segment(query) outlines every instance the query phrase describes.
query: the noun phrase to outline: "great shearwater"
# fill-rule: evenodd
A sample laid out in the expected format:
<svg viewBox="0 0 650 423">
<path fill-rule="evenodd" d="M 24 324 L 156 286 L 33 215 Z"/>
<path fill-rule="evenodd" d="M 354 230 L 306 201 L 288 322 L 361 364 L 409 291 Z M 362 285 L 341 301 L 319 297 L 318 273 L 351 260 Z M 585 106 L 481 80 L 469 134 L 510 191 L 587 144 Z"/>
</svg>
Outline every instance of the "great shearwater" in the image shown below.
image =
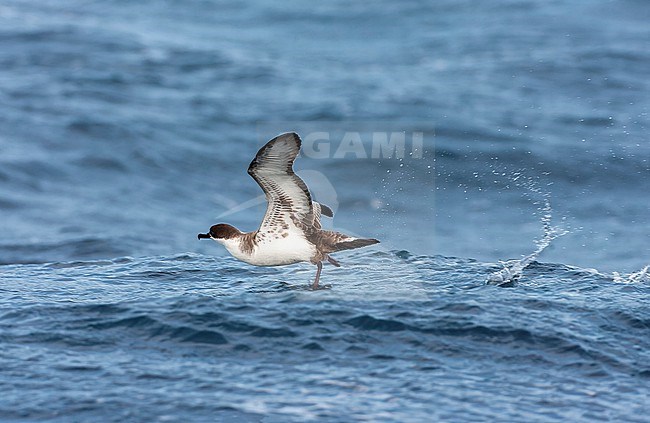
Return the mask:
<svg viewBox="0 0 650 423">
<path fill-rule="evenodd" d="M 198 235 L 198 239 L 211 239 L 222 244 L 232 256 L 251 265 L 262 266 L 275 266 L 292 264 L 302 262 L 309 262 L 317 266 L 317 273 L 311 289 L 317 289 L 322 268 L 322 262 L 326 260 L 337 268 L 341 265 L 328 254 L 335 252 L 362 247 L 378 243 L 377 239 L 357 238 L 333 231 L 323 230 L 321 224 L 321 214 L 333 218 L 333 211 L 328 207 L 313 201 L 305 182 L 293 172 L 293 163 L 300 150 L 301 140 L 297 133 L 289 132 L 277 136 L 261 148 L 249 166 L 248 172 L 264 191 L 268 203 L 266 213 L 258 230 L 245 233 L 228 224 L 213 225 L 208 233 Z"/>
</svg>

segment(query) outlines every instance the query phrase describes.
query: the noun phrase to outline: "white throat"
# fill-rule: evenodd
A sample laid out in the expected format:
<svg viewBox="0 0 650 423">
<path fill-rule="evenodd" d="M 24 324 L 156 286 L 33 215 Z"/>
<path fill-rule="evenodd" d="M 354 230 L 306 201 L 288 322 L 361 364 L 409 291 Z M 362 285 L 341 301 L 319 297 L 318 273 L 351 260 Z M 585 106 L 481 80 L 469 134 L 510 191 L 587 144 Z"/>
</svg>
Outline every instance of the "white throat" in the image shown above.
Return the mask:
<svg viewBox="0 0 650 423">
<path fill-rule="evenodd" d="M 224 239 L 217 239 L 213 238 L 213 240 L 223 245 L 230 254 L 234 257 L 240 260 L 247 262 L 250 257 L 249 255 L 242 252 L 241 247 L 241 240 L 238 236 L 234 238 Z"/>
</svg>

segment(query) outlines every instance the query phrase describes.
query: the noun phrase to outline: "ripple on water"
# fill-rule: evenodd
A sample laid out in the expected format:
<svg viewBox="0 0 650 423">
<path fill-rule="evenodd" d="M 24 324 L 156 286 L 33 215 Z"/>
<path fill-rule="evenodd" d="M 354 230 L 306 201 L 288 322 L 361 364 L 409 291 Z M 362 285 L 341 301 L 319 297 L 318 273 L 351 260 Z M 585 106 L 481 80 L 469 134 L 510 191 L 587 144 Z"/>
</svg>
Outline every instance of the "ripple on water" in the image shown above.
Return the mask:
<svg viewBox="0 0 650 423">
<path fill-rule="evenodd" d="M 199 255 L 4 266 L 3 290 L 22 294 L 11 302 L 1 298 L 0 337 L 12 355 L 0 355 L 7 368 L 19 367 L 26 348 L 38 352 L 28 370 L 29 377 L 39 379 L 67 375 L 69 388 L 108 393 L 112 384 L 134 386 L 117 403 L 129 408 L 129 396 L 139 395 L 136 385 L 174 384 L 181 398 L 189 398 L 208 411 L 227 404 L 246 413 L 262 409 L 286 414 L 290 420 L 308 409 L 316 415 L 333 416 L 328 410 L 377 404 L 377 396 L 399 398 L 405 405 L 428 408 L 427 404 L 455 404 L 454 395 L 495 395 L 505 402 L 510 394 L 503 386 L 517 386 L 520 395 L 541 400 L 548 394 L 536 385 L 540 379 L 573 392 L 594 389 L 613 402 L 637 401 L 649 374 L 646 363 L 649 315 L 638 304 L 649 288 L 639 283 L 635 291 L 620 291 L 631 284 L 614 282 L 610 277 L 561 265 L 535 264 L 522 270 L 526 279 L 506 291 L 483 283 L 494 268 L 492 264 L 454 258 L 407 255 L 403 252 L 360 252 L 352 254 L 349 266 L 327 272 L 333 287 L 326 291 L 294 290 L 309 272 L 289 267 L 269 270 L 250 269 L 230 259 L 211 260 Z M 351 405 L 340 397 L 336 386 L 322 382 L 334 375 L 346 383 L 361 382 L 365 385 Z M 620 380 L 638 388 L 635 394 L 606 391 L 606 384 Z M 286 398 L 306 389 L 313 400 L 307 405 Z M 206 382 L 221 396 L 217 404 L 202 395 Z M 101 379 L 90 385 L 73 375 L 102 374 Z M 485 415 L 485 409 L 475 402 L 464 415 Z M 22 376 L 13 372 L 4 382 L 21 385 Z M 569 415 L 573 407 L 568 404 L 559 407 L 559 415 Z"/>
</svg>

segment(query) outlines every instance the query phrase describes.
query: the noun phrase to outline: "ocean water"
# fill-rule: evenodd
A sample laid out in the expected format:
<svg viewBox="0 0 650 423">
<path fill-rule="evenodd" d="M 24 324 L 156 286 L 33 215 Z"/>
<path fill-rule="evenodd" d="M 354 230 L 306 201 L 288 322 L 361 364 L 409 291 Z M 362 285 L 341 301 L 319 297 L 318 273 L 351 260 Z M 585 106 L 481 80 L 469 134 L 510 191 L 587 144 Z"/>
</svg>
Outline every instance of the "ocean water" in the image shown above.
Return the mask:
<svg viewBox="0 0 650 423">
<path fill-rule="evenodd" d="M 0 421 L 400 421 L 650 421 L 650 216 L 649 71 L 650 4 L 642 1 L 470 1 L 345 3 L 190 1 L 7 1 L 0 8 Z M 196 240 L 196 234 L 221 221 L 254 231 L 264 212 L 264 198 L 245 170 L 257 150 L 277 133 L 298 130 L 306 145 L 295 167 L 318 199 L 336 211 L 325 227 L 382 240 L 379 246 L 336 254 L 343 267 L 324 266 L 321 291 L 309 290 L 316 269 L 309 264 L 260 269 L 235 261 L 216 243 Z M 397 139 L 397 149 L 378 150 L 382 137 Z"/>
</svg>

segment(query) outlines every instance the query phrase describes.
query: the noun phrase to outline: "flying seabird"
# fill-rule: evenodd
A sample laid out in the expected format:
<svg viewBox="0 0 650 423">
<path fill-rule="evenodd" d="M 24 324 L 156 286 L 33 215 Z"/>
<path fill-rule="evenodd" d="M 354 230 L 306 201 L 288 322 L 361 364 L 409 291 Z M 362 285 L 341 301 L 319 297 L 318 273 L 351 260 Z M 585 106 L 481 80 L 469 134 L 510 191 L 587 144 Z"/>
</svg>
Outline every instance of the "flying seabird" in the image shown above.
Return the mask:
<svg viewBox="0 0 650 423">
<path fill-rule="evenodd" d="M 322 214 L 333 218 L 333 212 L 328 206 L 312 201 L 307 185 L 293 172 L 293 163 L 300 150 L 301 140 L 297 133 L 289 132 L 277 136 L 261 148 L 249 166 L 248 172 L 264 191 L 268 204 L 266 213 L 258 230 L 245 233 L 230 225 L 224 223 L 213 225 L 208 233 L 198 235 L 198 239 L 211 239 L 222 244 L 232 256 L 251 265 L 262 266 L 275 266 L 292 264 L 302 262 L 310 262 L 318 267 L 312 289 L 317 289 L 322 268 L 322 262 L 326 260 L 337 268 L 341 265 L 328 254 L 335 252 L 363 247 L 378 243 L 377 239 L 357 238 L 333 231 L 323 230 L 320 219 Z"/>
</svg>

